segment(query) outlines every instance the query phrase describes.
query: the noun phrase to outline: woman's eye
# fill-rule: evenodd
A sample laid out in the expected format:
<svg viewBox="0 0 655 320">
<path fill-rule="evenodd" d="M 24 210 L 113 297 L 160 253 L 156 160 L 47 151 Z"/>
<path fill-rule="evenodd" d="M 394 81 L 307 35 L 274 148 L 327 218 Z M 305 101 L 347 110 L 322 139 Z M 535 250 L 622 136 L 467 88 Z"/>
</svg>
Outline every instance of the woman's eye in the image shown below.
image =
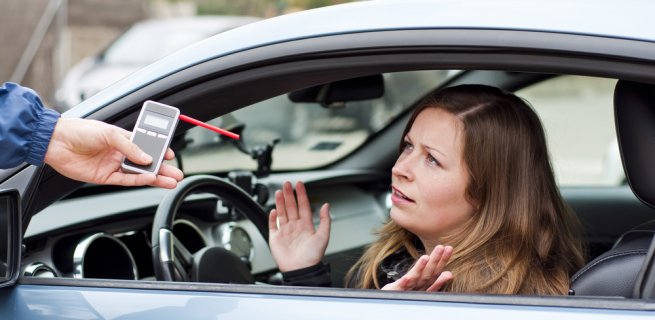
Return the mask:
<svg viewBox="0 0 655 320">
<path fill-rule="evenodd" d="M 403 145 L 402 150 L 403 152 L 410 151 L 413 149 L 413 145 L 410 143 L 406 141 L 405 141 Z"/>
<path fill-rule="evenodd" d="M 431 155 L 429 154 L 428 153 L 426 161 L 431 165 L 440 166 L 440 164 L 438 160 Z"/>
</svg>

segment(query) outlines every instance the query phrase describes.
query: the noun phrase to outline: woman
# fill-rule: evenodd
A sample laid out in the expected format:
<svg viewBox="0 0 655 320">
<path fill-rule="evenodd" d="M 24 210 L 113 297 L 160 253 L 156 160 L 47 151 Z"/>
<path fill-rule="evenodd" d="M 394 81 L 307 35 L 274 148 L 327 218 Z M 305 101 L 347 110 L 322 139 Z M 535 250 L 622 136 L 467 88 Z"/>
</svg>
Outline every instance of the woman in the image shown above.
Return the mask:
<svg viewBox="0 0 655 320">
<path fill-rule="evenodd" d="M 568 293 L 570 275 L 584 264 L 582 245 L 578 235 L 579 222 L 560 196 L 549 161 L 543 129 L 536 114 L 525 102 L 516 96 L 496 88 L 480 85 L 464 85 L 436 91 L 422 101 L 408 122 L 401 142 L 400 155 L 392 170 L 392 204 L 389 222 L 382 227 L 379 239 L 372 244 L 350 271 L 347 280 L 349 287 L 478 293 L 555 295 Z M 327 245 L 330 224 L 327 204 L 320 209 L 321 223 L 316 231 L 313 226 L 306 192 L 301 182 L 296 185 L 297 204 L 290 183 L 285 183 L 282 191 L 276 192 L 276 209 L 272 210 L 269 221 L 271 250 L 286 282 L 293 285 L 328 284 L 327 269 L 320 263 Z"/>
</svg>

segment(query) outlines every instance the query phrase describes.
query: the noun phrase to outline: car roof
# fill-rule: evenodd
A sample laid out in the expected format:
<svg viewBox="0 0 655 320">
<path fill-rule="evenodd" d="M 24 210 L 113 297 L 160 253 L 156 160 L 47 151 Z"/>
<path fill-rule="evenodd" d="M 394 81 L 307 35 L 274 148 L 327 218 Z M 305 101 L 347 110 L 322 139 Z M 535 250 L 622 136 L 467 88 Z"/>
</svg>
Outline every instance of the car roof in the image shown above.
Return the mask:
<svg viewBox="0 0 655 320">
<path fill-rule="evenodd" d="M 378 0 L 356 2 L 304 11 L 263 20 L 221 33 L 170 55 L 150 65 L 94 96 L 67 112 L 67 116 L 86 116 L 101 106 L 116 100 L 127 92 L 140 88 L 167 75 L 214 58 L 245 50 L 277 43 L 331 35 L 390 30 L 443 29 L 472 29 L 533 31 L 584 35 L 655 42 L 655 35 L 652 31 L 655 24 L 652 19 L 652 14 L 655 10 L 655 2 L 648 0 L 618 1 L 604 0 L 552 0 L 548 1 L 502 0 L 489 1 L 485 0 Z"/>
</svg>

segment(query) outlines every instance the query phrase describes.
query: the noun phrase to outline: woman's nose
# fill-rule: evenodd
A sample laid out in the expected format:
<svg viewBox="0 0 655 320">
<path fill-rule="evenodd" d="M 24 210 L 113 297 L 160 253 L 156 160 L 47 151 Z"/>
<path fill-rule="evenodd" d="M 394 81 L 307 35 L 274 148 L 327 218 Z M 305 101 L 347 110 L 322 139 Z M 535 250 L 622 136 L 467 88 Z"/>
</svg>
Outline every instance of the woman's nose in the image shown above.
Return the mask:
<svg viewBox="0 0 655 320">
<path fill-rule="evenodd" d="M 405 156 L 401 155 L 397 160 L 395 164 L 392 168 L 392 175 L 410 180 L 412 180 L 414 176 L 413 172 L 412 159 L 412 155 L 407 155 Z"/>
</svg>

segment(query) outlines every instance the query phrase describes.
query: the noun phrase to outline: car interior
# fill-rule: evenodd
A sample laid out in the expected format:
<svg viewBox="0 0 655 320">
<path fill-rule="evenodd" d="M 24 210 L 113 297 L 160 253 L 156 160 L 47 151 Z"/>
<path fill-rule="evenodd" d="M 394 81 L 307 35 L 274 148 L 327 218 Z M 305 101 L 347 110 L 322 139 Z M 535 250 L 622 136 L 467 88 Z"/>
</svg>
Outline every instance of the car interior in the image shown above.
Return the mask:
<svg viewBox="0 0 655 320">
<path fill-rule="evenodd" d="M 654 158 L 655 142 L 642 140 L 643 132 L 654 132 L 655 111 L 650 108 L 655 98 L 651 85 L 606 78 L 561 74 L 491 70 L 432 70 L 428 69 L 368 74 L 365 70 L 347 79 L 325 73 L 306 81 L 289 77 L 257 93 L 242 95 L 244 89 L 236 89 L 239 81 L 223 86 L 211 79 L 154 98 L 178 106 L 189 115 L 243 135 L 239 143 L 181 123 L 172 146 L 178 158 L 171 163 L 183 169 L 188 178 L 173 191 L 151 188 L 128 188 L 86 185 L 68 180 L 47 169 L 42 172 L 40 188 L 47 191 L 27 209 L 34 213 L 25 232 L 24 277 L 156 281 L 178 281 L 278 285 L 282 279 L 267 247 L 267 213 L 275 206 L 271 195 L 286 181 L 304 180 L 315 213 L 322 203 L 330 202 L 333 226 L 325 261 L 330 264 L 333 283 L 342 287 L 348 270 L 375 236 L 375 232 L 388 217 L 390 169 L 395 161 L 403 126 L 421 97 L 436 88 L 468 83 L 488 84 L 514 92 L 530 101 L 546 127 L 553 164 L 562 196 L 582 221 L 589 263 L 573 276 L 570 295 L 639 298 L 638 287 L 647 273 L 646 255 L 653 255 L 655 191 L 650 160 Z M 128 128 L 135 122 L 135 112 L 113 108 L 115 123 Z M 586 118 L 595 127 L 581 127 Z M 602 111 L 587 107 L 603 103 Z M 576 126 L 576 132 L 563 129 Z"/>
</svg>

